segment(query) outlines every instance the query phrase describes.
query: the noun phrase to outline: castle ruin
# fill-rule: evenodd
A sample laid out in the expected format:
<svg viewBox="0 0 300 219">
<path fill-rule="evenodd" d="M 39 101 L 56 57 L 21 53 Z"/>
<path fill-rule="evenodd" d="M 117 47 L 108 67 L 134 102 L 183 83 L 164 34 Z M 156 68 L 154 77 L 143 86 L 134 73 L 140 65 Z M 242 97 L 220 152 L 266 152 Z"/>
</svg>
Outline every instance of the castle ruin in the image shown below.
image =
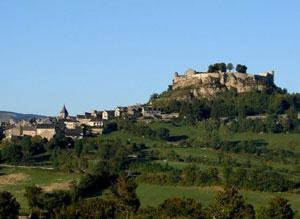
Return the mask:
<svg viewBox="0 0 300 219">
<path fill-rule="evenodd" d="M 196 96 L 203 96 L 207 97 L 215 95 L 223 91 L 234 89 L 239 93 L 255 90 L 264 91 L 267 87 L 274 86 L 274 71 L 260 73 L 259 75 L 234 72 L 220 72 L 216 73 L 200 72 L 196 72 L 195 70 L 189 69 L 182 75 L 180 75 L 175 71 L 172 88 L 173 90 L 182 89 L 191 89 L 191 92 Z"/>
</svg>

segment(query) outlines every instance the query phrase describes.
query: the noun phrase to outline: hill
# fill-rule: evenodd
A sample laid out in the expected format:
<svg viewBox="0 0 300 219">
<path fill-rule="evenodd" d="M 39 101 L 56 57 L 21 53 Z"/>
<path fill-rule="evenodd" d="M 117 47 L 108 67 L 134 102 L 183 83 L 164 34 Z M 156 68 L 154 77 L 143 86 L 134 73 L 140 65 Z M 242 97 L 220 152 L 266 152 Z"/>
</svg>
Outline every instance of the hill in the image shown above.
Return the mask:
<svg viewBox="0 0 300 219">
<path fill-rule="evenodd" d="M 12 119 L 13 120 L 15 121 L 28 120 L 32 118 L 41 118 L 46 117 L 42 115 L 30 114 L 25 114 L 13 112 L 5 111 L 0 111 L 0 122 L 7 122 Z"/>
<path fill-rule="evenodd" d="M 195 72 L 190 70 L 183 77 L 176 74 L 172 84 L 167 91 L 151 96 L 149 104 L 143 111 L 154 113 L 153 117 L 130 117 L 125 114 L 104 122 L 102 134 L 92 136 L 89 132 L 94 127 L 84 126 L 87 135 L 77 138 L 70 138 L 63 132 L 59 132 L 49 141 L 39 138 L 27 136 L 0 143 L 0 189 L 10 192 L 20 202 L 22 215 L 32 214 L 31 202 L 38 212 L 47 212 L 55 218 L 73 218 L 78 215 L 83 218 L 94 216 L 94 209 L 100 209 L 98 218 L 114 218 L 119 212 L 114 209 L 130 209 L 131 218 L 173 218 L 181 212 L 187 212 L 182 218 L 241 218 L 239 217 L 215 216 L 215 210 L 223 206 L 223 197 L 229 200 L 229 207 L 234 203 L 241 203 L 249 207 L 252 216 L 247 218 L 271 218 L 264 215 L 269 206 L 278 203 L 292 215 L 294 211 L 299 218 L 300 200 L 300 120 L 298 116 L 300 112 L 300 94 L 291 94 L 275 85 L 272 71 L 261 76 L 237 72 L 218 70 L 213 66 L 209 72 Z M 24 119 L 38 116 L 5 112 L 10 116 Z M 161 115 L 177 113 L 178 117 L 165 121 Z M 190 217 L 191 209 L 205 215 Z M 240 213 L 244 215 L 244 208 L 233 207 Z M 71 121 L 63 119 L 62 123 Z M 280 218 L 293 218 L 284 216 Z M 173 214 L 175 208 L 177 212 Z"/>
<path fill-rule="evenodd" d="M 264 91 L 271 87 L 275 87 L 274 80 L 274 72 L 265 72 L 258 74 L 251 74 L 235 72 L 225 72 L 221 71 L 215 72 L 197 72 L 194 70 L 190 69 L 185 72 L 184 76 L 177 73 L 175 73 L 173 81 L 172 90 L 176 90 L 184 88 L 189 88 L 190 92 L 194 96 L 209 97 L 214 96 L 221 93 L 225 91 L 234 89 L 239 93 L 247 92 L 255 90 Z"/>
</svg>

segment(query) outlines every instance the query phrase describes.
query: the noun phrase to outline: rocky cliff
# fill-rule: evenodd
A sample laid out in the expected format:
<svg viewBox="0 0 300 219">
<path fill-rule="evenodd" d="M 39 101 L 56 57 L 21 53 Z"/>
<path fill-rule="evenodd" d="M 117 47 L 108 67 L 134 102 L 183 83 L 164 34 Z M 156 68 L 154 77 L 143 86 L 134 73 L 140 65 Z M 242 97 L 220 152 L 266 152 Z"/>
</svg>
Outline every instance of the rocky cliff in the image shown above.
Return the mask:
<svg viewBox="0 0 300 219">
<path fill-rule="evenodd" d="M 274 85 L 274 72 L 265 72 L 258 75 L 239 73 L 236 72 L 222 73 L 223 72 L 217 73 L 197 72 L 190 69 L 183 75 L 179 75 L 178 73 L 175 73 L 173 81 L 172 90 L 186 89 L 190 89 L 190 93 L 197 97 L 198 96 L 208 97 L 213 96 L 230 89 L 236 89 L 238 93 L 246 92 L 254 90 L 262 91 L 269 87 Z"/>
</svg>

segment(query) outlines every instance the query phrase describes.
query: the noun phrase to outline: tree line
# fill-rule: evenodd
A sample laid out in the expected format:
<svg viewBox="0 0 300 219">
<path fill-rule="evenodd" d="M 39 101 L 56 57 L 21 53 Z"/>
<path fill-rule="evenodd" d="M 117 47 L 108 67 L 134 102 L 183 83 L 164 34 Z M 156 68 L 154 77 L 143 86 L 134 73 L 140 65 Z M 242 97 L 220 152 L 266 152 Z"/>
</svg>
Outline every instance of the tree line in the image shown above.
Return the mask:
<svg viewBox="0 0 300 219">
<path fill-rule="evenodd" d="M 227 91 L 210 99 L 204 98 L 193 98 L 188 101 L 181 101 L 168 98 L 164 98 L 158 99 L 152 102 L 152 107 L 161 109 L 165 113 L 179 112 L 180 116 L 179 121 L 186 124 L 196 124 L 200 121 L 212 118 L 220 120 L 229 120 L 235 123 L 237 131 L 254 130 L 257 132 L 285 132 L 299 129 L 298 111 L 300 113 L 300 94 L 287 94 L 286 91 L 270 88 L 270 91 L 265 92 L 255 91 L 237 94 L 234 90 Z M 165 94 L 160 94 L 162 98 L 164 95 Z M 250 116 L 258 116 L 253 118 Z"/>
<path fill-rule="evenodd" d="M 248 67 L 246 65 L 238 64 L 235 66 L 231 63 L 225 64 L 227 63 L 222 62 L 221 63 L 217 63 L 210 65 L 209 64 L 208 71 L 210 73 L 214 73 L 221 72 L 226 73 L 228 71 L 230 72 L 234 70 L 234 69 L 239 73 L 247 73 L 247 71 Z"/>
<path fill-rule="evenodd" d="M 43 192 L 39 187 L 33 186 L 26 187 L 26 192 L 25 196 L 32 212 L 30 218 L 39 218 L 40 215 L 44 218 L 64 218 L 68 219 L 79 218 L 183 218 L 190 219 L 194 218 L 205 219 L 210 218 L 221 219 L 244 218 L 254 219 L 255 218 L 263 219 L 268 218 L 274 218 L 291 219 L 295 217 L 295 212 L 292 208 L 288 200 L 280 197 L 275 197 L 270 200 L 267 205 L 262 207 L 257 211 L 255 211 L 253 205 L 249 204 L 236 188 L 232 187 L 225 187 L 224 191 L 219 191 L 213 201 L 205 208 L 200 202 L 193 199 L 176 197 L 167 199 L 156 207 L 150 207 L 140 208 L 140 202 L 135 192 L 137 185 L 129 178 L 120 176 L 110 188 L 110 195 L 78 200 L 73 200 L 71 192 L 65 191 L 57 191 L 49 193 Z M 17 218 L 19 214 L 20 205 L 12 195 L 8 192 L 0 192 L 0 218 Z"/>
</svg>

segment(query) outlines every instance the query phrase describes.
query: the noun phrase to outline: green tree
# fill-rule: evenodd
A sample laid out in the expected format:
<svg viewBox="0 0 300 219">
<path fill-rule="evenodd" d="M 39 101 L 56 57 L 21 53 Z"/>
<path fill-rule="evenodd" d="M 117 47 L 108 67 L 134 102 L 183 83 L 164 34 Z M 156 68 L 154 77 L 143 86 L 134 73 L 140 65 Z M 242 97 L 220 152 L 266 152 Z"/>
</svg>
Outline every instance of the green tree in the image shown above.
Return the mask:
<svg viewBox="0 0 300 219">
<path fill-rule="evenodd" d="M 228 63 L 226 67 L 226 68 L 230 73 L 234 68 L 234 67 L 232 63 Z"/>
<path fill-rule="evenodd" d="M 84 199 L 79 201 L 79 202 L 66 206 L 64 206 L 58 209 L 55 209 L 53 217 L 54 218 L 72 219 L 77 218 L 90 218 L 94 219 L 99 218 L 117 218 L 116 214 L 115 213 L 115 202 L 109 200 L 98 198 L 94 198 L 92 199 Z"/>
<path fill-rule="evenodd" d="M 218 71 L 223 72 L 227 73 L 226 72 L 227 68 L 225 67 L 227 67 L 225 63 L 216 63 L 214 64 L 209 66 L 208 68 L 208 72 L 211 73 L 220 72 Z"/>
<path fill-rule="evenodd" d="M 13 196 L 12 194 L 6 191 L 2 191 L 4 192 L 0 192 L 0 219 L 14 219 L 18 218 L 19 210 L 20 209 L 20 205 L 17 201 Z"/>
<path fill-rule="evenodd" d="M 221 124 L 219 128 L 219 134 L 221 141 L 229 141 L 231 139 L 232 135 L 231 131 L 230 130 L 227 126 L 226 124 L 222 123 Z"/>
<path fill-rule="evenodd" d="M 164 140 L 168 140 L 170 136 L 169 130 L 163 127 L 161 127 L 156 130 L 157 136 L 158 138 Z"/>
<path fill-rule="evenodd" d="M 112 191 L 116 200 L 117 210 L 119 212 L 127 218 L 130 214 L 135 212 L 139 209 L 140 205 L 140 202 L 137 196 L 136 191 L 137 185 L 131 178 L 123 176 L 122 176 L 117 179 L 117 183 L 113 186 Z"/>
<path fill-rule="evenodd" d="M 76 155 L 78 158 L 80 156 L 83 150 L 83 143 L 82 139 L 78 139 L 80 140 L 76 140 L 74 144 L 74 147 Z"/>
<path fill-rule="evenodd" d="M 218 193 L 215 199 L 209 208 L 209 211 L 212 217 L 218 219 L 243 219 L 241 218 L 254 219 L 255 217 L 255 213 L 254 209 L 252 205 L 246 203 L 243 197 L 238 192 L 238 190 L 233 187 L 229 187 L 231 188 L 225 188 L 225 190 Z"/>
<path fill-rule="evenodd" d="M 247 73 L 247 67 L 248 66 L 239 64 L 237 65 L 236 66 L 236 71 L 240 73 Z"/>
<path fill-rule="evenodd" d="M 21 163 L 19 162 L 23 161 L 24 156 L 22 148 L 23 147 L 17 144 L 13 143 L 12 145 L 9 145 L 3 149 L 2 149 L 1 153 L 2 155 L 2 159 L 11 163 L 16 164 Z"/>
<path fill-rule="evenodd" d="M 203 209 L 201 204 L 197 202 L 193 199 L 187 198 L 188 199 L 182 198 L 172 198 L 165 200 L 159 207 L 159 212 L 160 212 L 168 217 L 173 218 L 182 218 L 180 217 L 187 218 L 197 218 L 199 219 L 204 218 L 202 219 L 207 218 L 207 217 Z"/>
<path fill-rule="evenodd" d="M 149 103 L 150 103 L 156 99 L 157 99 L 159 95 L 157 93 L 153 93 L 150 97 L 149 99 Z"/>
<path fill-rule="evenodd" d="M 73 152 L 69 151 L 61 151 L 58 155 L 58 168 L 64 171 L 67 171 L 68 173 L 72 172 L 76 169 L 76 165 L 75 154 Z"/>
<path fill-rule="evenodd" d="M 266 208 L 262 208 L 261 211 L 261 212 L 258 217 L 260 219 L 267 219 L 271 218 L 276 219 L 291 219 L 293 218 L 295 213 L 294 212 L 288 200 L 280 197 L 273 197 Z"/>
<path fill-rule="evenodd" d="M 41 199 L 42 205 L 42 209 L 50 213 L 50 215 L 53 215 L 55 210 L 71 204 L 71 200 L 72 200 L 71 196 L 68 191 L 57 190 L 59 191 L 54 191 L 50 193 L 42 193 Z"/>
<path fill-rule="evenodd" d="M 4 137 L 5 139 L 4 128 L 4 123 L 1 123 L 0 128 L 0 143 Z"/>
<path fill-rule="evenodd" d="M 22 147 L 22 152 L 23 150 L 25 160 L 28 160 L 33 153 L 32 152 L 32 146 L 31 137 L 29 136 L 24 136 L 20 142 L 20 144 Z"/>
<path fill-rule="evenodd" d="M 40 197 L 42 193 L 42 188 L 35 186 L 29 186 L 25 187 L 25 194 L 24 196 L 26 197 L 28 204 L 31 209 L 38 208 L 38 209 L 42 207 Z"/>
</svg>

